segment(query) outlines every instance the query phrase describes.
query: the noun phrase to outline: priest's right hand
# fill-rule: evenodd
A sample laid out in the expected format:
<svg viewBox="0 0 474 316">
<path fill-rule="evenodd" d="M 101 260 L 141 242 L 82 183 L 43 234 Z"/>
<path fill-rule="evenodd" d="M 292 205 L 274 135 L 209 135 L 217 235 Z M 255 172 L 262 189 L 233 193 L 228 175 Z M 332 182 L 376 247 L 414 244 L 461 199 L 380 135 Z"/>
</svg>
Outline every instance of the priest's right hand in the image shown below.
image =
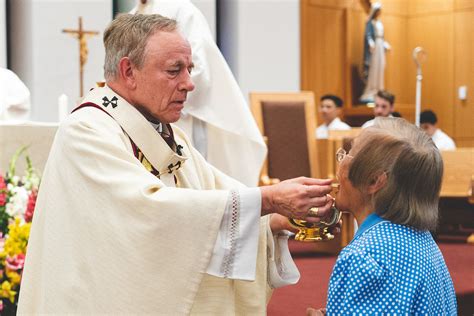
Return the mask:
<svg viewBox="0 0 474 316">
<path fill-rule="evenodd" d="M 272 213 L 277 213 L 290 218 L 303 219 L 309 222 L 317 222 L 322 218 L 329 214 L 333 202 L 332 198 L 328 195 L 332 188 L 331 185 L 332 179 L 323 180 L 303 177 L 286 180 L 274 185 L 260 187 L 262 198 L 261 212 L 262 216 Z M 310 208 L 318 208 L 317 212 L 318 216 L 314 216 L 308 217 Z"/>
</svg>

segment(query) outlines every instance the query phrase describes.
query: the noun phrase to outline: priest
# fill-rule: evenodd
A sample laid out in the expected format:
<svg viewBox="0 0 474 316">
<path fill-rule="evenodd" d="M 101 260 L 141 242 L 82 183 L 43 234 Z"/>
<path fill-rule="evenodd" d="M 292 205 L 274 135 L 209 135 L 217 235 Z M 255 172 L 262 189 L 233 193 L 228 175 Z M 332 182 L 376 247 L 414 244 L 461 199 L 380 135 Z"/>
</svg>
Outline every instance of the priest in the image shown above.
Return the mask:
<svg viewBox="0 0 474 316">
<path fill-rule="evenodd" d="M 215 42 L 206 19 L 199 9 L 189 0 L 137 0 L 137 4 L 131 13 L 157 14 L 174 19 L 178 22 L 179 30 L 188 41 L 192 49 L 194 67 L 191 77 L 196 87 L 195 91 L 191 92 L 188 97 L 186 106 L 177 125 L 188 135 L 194 146 L 204 157 L 209 162 L 220 170 L 247 185 L 252 186 L 257 185 L 260 173 L 266 154 L 266 147 L 247 103 L 230 69 Z M 251 151 L 252 155 L 241 155 L 241 153 Z"/>
<path fill-rule="evenodd" d="M 190 45 L 179 32 L 175 20 L 156 15 L 126 14 L 116 18 L 104 33 L 106 87 L 93 89 L 70 116 L 62 122 L 54 141 L 42 180 L 33 221 L 21 287 L 18 314 L 143 314 L 166 315 L 208 314 L 221 315 L 264 315 L 271 288 L 297 282 L 299 274 L 287 248 L 287 216 L 313 222 L 329 215 L 332 202 L 327 194 L 331 191 L 330 181 L 302 177 L 266 187 L 248 188 L 214 168 L 194 149 L 186 135 L 173 124 L 180 118 L 187 96 L 194 88 L 191 76 L 193 65 Z"/>
</svg>

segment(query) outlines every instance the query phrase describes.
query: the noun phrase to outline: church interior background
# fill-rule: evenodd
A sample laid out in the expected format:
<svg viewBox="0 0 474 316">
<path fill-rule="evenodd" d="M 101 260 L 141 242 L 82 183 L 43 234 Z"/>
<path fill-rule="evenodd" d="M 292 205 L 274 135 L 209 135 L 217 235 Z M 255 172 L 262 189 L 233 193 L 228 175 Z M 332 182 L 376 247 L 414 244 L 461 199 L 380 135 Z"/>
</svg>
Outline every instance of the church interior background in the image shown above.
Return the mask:
<svg viewBox="0 0 474 316">
<path fill-rule="evenodd" d="M 201 0 L 194 2 L 205 15 L 223 53 L 245 95 L 252 91 L 288 91 L 309 90 L 314 92 L 316 100 L 326 92 L 341 95 L 345 101 L 344 116 L 348 122 L 357 125 L 371 114 L 371 109 L 358 107 L 354 102 L 357 92 L 357 71 L 361 67 L 364 23 L 367 15 L 360 0 L 223 1 Z M 439 124 L 461 146 L 474 146 L 473 111 L 472 98 L 459 99 L 459 88 L 465 86 L 468 92 L 472 91 L 473 73 L 473 0 L 384 0 L 381 18 L 385 26 L 385 38 L 393 47 L 386 57 L 385 87 L 397 96 L 397 110 L 407 119 L 414 119 L 416 68 L 411 57 L 412 49 L 421 45 L 429 56 L 423 68 L 422 108 L 431 108 L 441 117 Z M 49 1 L 20 0 L 16 1 L 0 0 L 0 66 L 12 69 L 25 83 L 32 93 L 32 120 L 56 122 L 58 97 L 63 93 L 67 95 L 70 110 L 79 96 L 78 57 L 77 40 L 62 33 L 62 29 L 77 29 L 79 16 L 83 17 L 84 29 L 99 31 L 98 35 L 87 39 L 88 59 L 84 69 L 84 86 L 89 87 L 103 79 L 102 72 L 103 51 L 101 38 L 103 30 L 115 12 L 126 12 L 135 5 L 134 0 Z M 265 14 L 270 6 L 271 14 Z"/>
<path fill-rule="evenodd" d="M 362 0 L 194 0 L 194 4 L 203 12 L 221 50 L 247 99 L 250 92 L 281 92 L 312 91 L 317 106 L 320 96 L 329 93 L 339 95 L 344 100 L 343 119 L 352 126 L 359 126 L 372 116 L 372 108 L 357 101 L 361 93 L 360 74 L 363 56 L 363 37 L 367 11 Z M 423 68 L 422 109 L 431 109 L 437 113 L 440 128 L 453 138 L 459 148 L 474 148 L 474 0 L 381 0 L 383 7 L 381 18 L 385 29 L 385 38 L 393 48 L 386 54 L 385 87 L 396 95 L 395 109 L 407 120 L 414 122 L 415 116 L 416 68 L 412 56 L 413 48 L 420 46 L 428 53 Z M 103 65 L 104 53 L 102 42 L 103 31 L 116 12 L 129 12 L 137 2 L 133 0 L 0 0 L 0 67 L 11 69 L 22 79 L 31 92 L 31 121 L 54 125 L 58 122 L 61 109 L 65 102 L 68 112 L 73 109 L 80 97 L 80 80 L 79 74 L 80 54 L 78 40 L 61 30 L 77 28 L 81 16 L 84 30 L 99 32 L 87 37 L 87 60 L 84 65 L 84 91 L 88 90 L 103 80 Z M 294 253 L 301 258 L 297 263 L 303 271 L 303 281 L 297 286 L 277 291 L 269 306 L 269 315 L 281 315 L 290 310 L 303 314 L 305 308 L 317 302 L 323 304 L 326 286 L 314 291 L 315 279 L 327 280 L 334 260 L 319 254 L 313 255 L 311 245 L 299 245 Z M 448 264 L 457 265 L 458 280 L 464 285 L 458 285 L 460 310 L 473 313 L 474 275 L 466 271 L 474 259 L 465 248 L 447 249 L 449 253 Z M 12 151 L 2 148 L 0 154 L 0 170 L 5 169 Z M 310 269 L 313 264 L 327 265 L 327 269 L 317 273 Z M 301 306 L 282 306 L 290 297 L 295 298 Z M 32 140 L 40 145 L 43 140 L 32 132 Z M 59 99 L 65 93 L 67 101 Z M 12 135 L 3 134 L 0 138 L 6 138 Z M 464 97 L 462 91 L 468 91 Z"/>
</svg>

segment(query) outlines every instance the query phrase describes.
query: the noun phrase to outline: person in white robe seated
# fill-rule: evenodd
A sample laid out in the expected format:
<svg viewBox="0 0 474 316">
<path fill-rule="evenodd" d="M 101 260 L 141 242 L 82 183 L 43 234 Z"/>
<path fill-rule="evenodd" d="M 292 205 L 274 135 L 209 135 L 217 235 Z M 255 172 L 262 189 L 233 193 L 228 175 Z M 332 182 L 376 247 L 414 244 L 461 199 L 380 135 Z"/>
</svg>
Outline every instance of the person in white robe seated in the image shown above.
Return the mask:
<svg viewBox="0 0 474 316">
<path fill-rule="evenodd" d="M 432 139 L 435 144 L 439 150 L 456 150 L 456 145 L 452 138 L 450 137 L 439 128 L 437 124 L 438 120 L 436 114 L 430 110 L 426 110 L 420 113 L 420 126 Z"/>
<path fill-rule="evenodd" d="M 223 56 L 215 42 L 211 31 L 206 19 L 199 9 L 189 0 L 137 0 L 137 5 L 130 13 L 153 14 L 159 14 L 177 21 L 179 30 L 188 41 L 192 49 L 194 67 L 191 77 L 197 89 L 189 94 L 186 107 L 182 110 L 182 116 L 176 124 L 181 128 L 192 141 L 194 147 L 203 155 L 206 160 L 221 171 L 247 185 L 254 186 L 258 184 L 261 169 L 266 156 L 266 146 L 244 96 Z M 242 155 L 241 153 L 251 151 L 252 155 Z"/>
<path fill-rule="evenodd" d="M 350 130 L 351 128 L 348 124 L 344 123 L 339 117 L 343 104 L 343 100 L 337 96 L 328 94 L 320 97 L 320 104 L 319 111 L 321 115 L 323 122 L 316 130 L 316 138 L 321 139 L 328 139 L 329 130 Z"/>
<path fill-rule="evenodd" d="M 376 95 L 374 103 L 375 103 L 373 111 L 375 117 L 393 117 L 392 113 L 394 112 L 395 95 L 385 90 L 379 90 Z M 373 126 L 375 119 L 371 119 L 363 124 L 361 128 L 365 128 Z"/>
<path fill-rule="evenodd" d="M 24 121 L 29 119 L 30 109 L 30 91 L 16 74 L 10 70 L 0 67 L 0 121 Z"/>
<path fill-rule="evenodd" d="M 106 86 L 89 91 L 79 106 L 60 124 L 43 176 L 35 211 L 22 280 L 18 310 L 19 314 L 52 314 L 265 315 L 270 289 L 298 282 L 299 273 L 288 251 L 288 217 L 317 221 L 332 215 L 331 181 L 303 177 L 260 188 L 248 188 L 224 174 L 205 161 L 181 129 L 172 124 L 180 118 L 188 93 L 195 88 L 190 76 L 193 68 L 191 47 L 178 30 L 176 21 L 159 15 L 125 14 L 117 17 L 104 32 Z"/>
</svg>

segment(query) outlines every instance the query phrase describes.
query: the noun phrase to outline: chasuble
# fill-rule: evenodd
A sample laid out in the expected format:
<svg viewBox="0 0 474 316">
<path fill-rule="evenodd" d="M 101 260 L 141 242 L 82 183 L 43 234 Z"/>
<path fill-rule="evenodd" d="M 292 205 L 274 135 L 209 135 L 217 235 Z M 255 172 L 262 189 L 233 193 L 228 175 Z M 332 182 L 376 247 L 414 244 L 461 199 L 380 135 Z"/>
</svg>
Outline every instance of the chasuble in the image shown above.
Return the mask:
<svg viewBox="0 0 474 316">
<path fill-rule="evenodd" d="M 299 274 L 288 252 L 286 234 L 271 235 L 267 216 L 260 219 L 260 202 L 259 189 L 250 189 L 222 173 L 206 162 L 192 146 L 184 133 L 173 125 L 176 153 L 164 140 L 150 123 L 132 106 L 106 86 L 92 90 L 83 100 L 83 105 L 62 123 L 55 138 L 45 170 L 38 197 L 30 238 L 20 294 L 18 314 L 59 313 L 165 314 L 169 315 L 204 314 L 265 314 L 271 288 L 297 282 Z M 137 159 L 137 149 L 141 152 L 141 160 Z"/>
</svg>

